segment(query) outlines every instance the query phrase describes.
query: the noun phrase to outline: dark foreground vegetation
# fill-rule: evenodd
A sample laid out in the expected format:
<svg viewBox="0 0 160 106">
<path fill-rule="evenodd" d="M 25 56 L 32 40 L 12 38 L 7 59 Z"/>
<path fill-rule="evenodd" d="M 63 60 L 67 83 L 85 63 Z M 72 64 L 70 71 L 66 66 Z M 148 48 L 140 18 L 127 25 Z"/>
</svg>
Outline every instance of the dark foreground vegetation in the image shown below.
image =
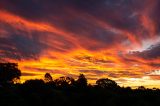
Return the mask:
<svg viewBox="0 0 160 106">
<path fill-rule="evenodd" d="M 47 72 L 44 76 L 44 79 L 26 80 L 23 84 L 19 83 L 21 72 L 15 63 L 0 63 L 0 106 L 159 106 L 160 104 L 160 90 L 158 89 L 147 89 L 142 86 L 134 90 L 129 87 L 123 88 L 119 86 L 118 86 L 116 82 L 107 78 L 103 79 L 100 79 L 96 81 L 96 85 L 91 85 L 87 84 L 87 80 L 83 74 L 80 74 L 77 80 L 74 79 L 70 77 L 61 77 L 58 79 L 53 80 L 51 75 Z"/>
</svg>

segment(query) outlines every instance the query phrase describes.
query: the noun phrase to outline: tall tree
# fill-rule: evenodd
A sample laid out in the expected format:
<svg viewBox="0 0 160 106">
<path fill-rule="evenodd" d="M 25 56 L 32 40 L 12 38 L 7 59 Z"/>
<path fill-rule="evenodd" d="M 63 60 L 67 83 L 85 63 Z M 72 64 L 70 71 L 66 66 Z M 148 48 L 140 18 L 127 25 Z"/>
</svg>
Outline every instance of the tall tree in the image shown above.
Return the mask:
<svg viewBox="0 0 160 106">
<path fill-rule="evenodd" d="M 84 75 L 85 74 L 80 74 L 77 80 L 77 86 L 83 88 L 87 87 L 87 80 Z"/>
<path fill-rule="evenodd" d="M 51 77 L 50 73 L 46 73 L 44 77 L 45 82 L 52 82 L 53 80 L 52 75 Z"/>
<path fill-rule="evenodd" d="M 16 63 L 0 63 L 0 83 L 13 83 L 16 79 L 20 79 L 21 73 L 21 72 L 18 68 L 18 64 Z"/>
</svg>

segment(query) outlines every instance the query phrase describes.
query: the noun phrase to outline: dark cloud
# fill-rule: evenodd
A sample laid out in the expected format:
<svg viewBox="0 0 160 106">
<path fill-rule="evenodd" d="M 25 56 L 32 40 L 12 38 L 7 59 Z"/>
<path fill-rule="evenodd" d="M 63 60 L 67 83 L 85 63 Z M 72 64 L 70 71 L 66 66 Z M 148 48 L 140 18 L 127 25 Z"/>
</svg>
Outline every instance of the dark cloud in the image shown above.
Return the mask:
<svg viewBox="0 0 160 106">
<path fill-rule="evenodd" d="M 159 21 L 160 17 L 160 11 L 159 13 L 160 7 L 160 1 L 159 0 L 155 0 L 157 1 L 156 5 L 152 8 L 152 12 L 151 12 L 150 16 L 152 19 L 154 23 L 156 29 L 155 29 L 158 34 L 160 32 L 159 28 L 160 30 L 160 19 Z"/>
<path fill-rule="evenodd" d="M 80 73 L 92 73 L 98 75 L 103 75 L 107 73 L 106 71 L 98 70 L 79 70 Z"/>
<path fill-rule="evenodd" d="M 19 29 L 16 30 L 11 27 L 11 26 L 3 24 L 3 26 L 0 27 L 3 28 L 7 31 L 7 34 L 5 36 L 3 35 L 0 36 L 0 49 L 2 52 L 0 54 L 1 58 L 6 58 L 19 59 L 17 60 L 24 59 L 37 59 L 45 47 L 46 48 L 47 48 L 46 44 L 42 43 L 38 36 L 35 35 L 37 33 L 33 33 L 34 35 L 35 36 L 30 37 L 26 35 L 29 35 L 29 33 L 24 31 L 18 30 Z M 0 24 L 2 25 L 2 23 Z"/>
<path fill-rule="evenodd" d="M 25 66 L 24 68 L 28 70 L 31 70 L 35 72 L 40 72 L 47 73 L 56 74 L 60 74 L 67 75 L 68 73 L 62 70 L 53 69 L 49 69 L 36 67 L 31 67 Z"/>
<path fill-rule="evenodd" d="M 146 75 L 148 75 L 151 79 L 156 80 L 160 80 L 160 71 L 158 70 L 153 70 L 151 71 L 146 73 Z"/>
<path fill-rule="evenodd" d="M 11 24 L 0 21 L 0 29 L 4 32 L 0 32 L 0 50 L 3 52 L 0 52 L 1 60 L 3 59 L 1 58 L 9 58 L 21 60 L 22 59 L 38 59 L 42 52 L 44 52 L 48 50 L 46 49 L 54 50 L 52 51 L 65 52 L 69 51 L 74 48 L 75 48 L 75 45 L 68 39 L 67 39 L 64 37 L 54 33 L 41 30 L 30 30 L 29 28 L 27 29 L 23 24 L 25 23 L 16 23 L 20 25 L 20 28 L 15 28 L 17 27 Z M 5 32 L 7 33 L 2 33 Z M 29 22 L 28 24 L 30 24 Z M 31 24 L 32 26 L 32 23 Z M 23 29 L 20 29 L 21 28 Z"/>
<path fill-rule="evenodd" d="M 77 60 L 86 61 L 91 62 L 97 64 L 102 63 L 103 64 L 108 63 L 106 64 L 115 63 L 115 62 L 110 60 L 106 60 L 100 57 L 96 58 L 98 57 L 96 57 L 85 55 L 82 56 L 75 56 L 74 58 Z"/>
<path fill-rule="evenodd" d="M 156 63 L 152 62 L 147 64 L 149 65 L 156 68 L 160 68 L 160 63 Z"/>
<path fill-rule="evenodd" d="M 128 31 L 134 33 L 136 33 L 140 30 L 138 29 L 142 29 L 142 26 L 138 23 L 140 23 L 139 16 L 140 16 L 139 14 L 144 8 L 142 7 L 146 6 L 149 0 L 144 1 L 134 0 L 129 0 L 131 1 L 125 0 L 107 0 L 95 1 L 91 0 L 83 1 L 77 0 L 79 1 L 75 1 L 73 6 L 78 10 L 82 12 L 84 12 L 90 15 L 91 15 L 97 19 L 102 21 L 103 22 L 108 24 L 115 28 Z"/>
<path fill-rule="evenodd" d="M 139 73 L 126 70 L 128 71 L 119 71 L 115 72 L 113 71 L 109 71 L 95 70 L 79 70 L 80 73 L 87 73 L 87 75 L 91 77 L 92 75 L 92 77 L 96 77 L 97 75 L 101 75 L 99 76 L 104 75 L 105 75 L 109 77 L 116 78 L 124 77 L 135 78 L 140 78 L 142 74 L 143 73 Z"/>
<path fill-rule="evenodd" d="M 34 73 L 24 72 L 23 71 L 22 76 L 35 76 L 39 74 L 35 73 L 37 74 Z"/>
<path fill-rule="evenodd" d="M 108 75 L 109 77 L 118 78 L 122 77 L 135 78 L 140 78 L 142 75 L 135 72 L 127 71 L 119 71 L 117 72 L 109 72 Z"/>
<path fill-rule="evenodd" d="M 157 45 L 153 45 L 148 48 L 148 49 L 141 52 L 137 51 L 133 52 L 131 52 L 131 55 L 139 57 L 146 59 L 155 59 L 160 58 L 160 44 L 155 44 Z"/>
<path fill-rule="evenodd" d="M 2 10 L 6 10 L 11 12 L 19 16 L 20 16 L 24 17 L 28 19 L 34 20 L 38 19 L 39 21 L 40 19 L 45 17 L 44 13 L 46 12 L 45 7 L 44 9 L 44 4 L 39 3 L 41 2 L 37 3 L 37 1 L 33 0 L 22 1 L 16 0 L 12 0 L 14 1 L 7 0 L 3 1 L 1 0 L 0 3 L 1 8 Z M 48 15 L 47 13 L 46 15 Z M 42 0 L 41 1 L 42 3 Z"/>
<path fill-rule="evenodd" d="M 139 16 L 140 18 L 139 12 L 141 12 L 147 4 L 149 0 L 144 1 L 134 0 L 105 0 L 97 1 L 89 0 L 85 1 L 77 0 L 62 0 L 64 1 L 54 0 L 55 1 L 49 0 L 45 1 L 43 0 L 35 1 L 37 0 L 32 0 L 22 1 L 16 0 L 12 1 L 6 0 L 0 2 L 1 8 L 2 10 L 6 10 L 23 17 L 28 19 L 29 20 L 43 22 L 47 22 L 56 26 L 57 27 L 69 32 L 74 33 L 75 33 L 74 37 L 83 42 L 79 42 L 80 45 L 87 49 L 92 50 L 97 50 L 102 48 L 106 48 L 110 47 L 118 42 L 120 44 L 128 39 L 125 35 L 121 34 L 118 34 L 112 31 L 106 29 L 97 25 L 95 21 L 91 19 L 93 18 L 94 16 L 95 20 L 99 20 L 105 24 L 109 24 L 112 27 L 123 31 L 127 31 L 135 34 L 132 35 L 138 35 L 137 37 L 143 37 L 148 34 L 143 35 L 143 34 L 140 36 L 136 33 L 140 32 L 139 29 L 143 30 L 142 26 L 140 23 Z M 96 42 L 89 45 L 85 45 L 90 42 L 90 39 Z M 87 16 L 91 16 L 89 20 L 89 17 Z"/>
</svg>

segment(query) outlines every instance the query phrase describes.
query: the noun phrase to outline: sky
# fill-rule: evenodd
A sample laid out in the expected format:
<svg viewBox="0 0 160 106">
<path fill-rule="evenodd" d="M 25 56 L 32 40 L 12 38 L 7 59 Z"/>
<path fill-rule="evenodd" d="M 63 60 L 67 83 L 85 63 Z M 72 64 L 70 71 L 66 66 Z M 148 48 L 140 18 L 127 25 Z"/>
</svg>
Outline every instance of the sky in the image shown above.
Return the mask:
<svg viewBox="0 0 160 106">
<path fill-rule="evenodd" d="M 120 86 L 138 86 L 142 85 L 148 87 L 160 87 L 160 13 L 160 0 L 0 0 L 0 62 L 17 62 L 22 72 L 21 80 L 24 81 L 29 79 L 42 78 L 45 73 L 50 73 L 53 77 L 55 79 L 61 76 L 69 76 L 75 78 L 82 72 L 88 80 L 88 82 L 94 84 L 97 79 L 104 78 L 109 78 L 116 81 Z"/>
</svg>

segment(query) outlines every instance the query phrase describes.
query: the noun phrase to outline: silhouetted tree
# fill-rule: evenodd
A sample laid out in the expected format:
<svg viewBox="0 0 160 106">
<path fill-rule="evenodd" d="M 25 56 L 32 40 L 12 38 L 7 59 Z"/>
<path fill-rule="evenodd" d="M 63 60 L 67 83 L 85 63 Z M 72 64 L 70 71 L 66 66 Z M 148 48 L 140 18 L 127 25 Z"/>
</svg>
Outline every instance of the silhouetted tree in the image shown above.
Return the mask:
<svg viewBox="0 0 160 106">
<path fill-rule="evenodd" d="M 66 87 L 73 86 L 71 85 L 75 82 L 73 78 L 69 77 L 59 77 L 61 78 L 57 79 L 54 81 L 57 86 Z"/>
<path fill-rule="evenodd" d="M 76 82 L 78 87 L 82 88 L 86 88 L 87 86 L 87 80 L 83 74 L 80 74 Z"/>
<path fill-rule="evenodd" d="M 21 73 L 21 72 L 18 68 L 18 64 L 14 63 L 0 63 L 0 83 L 12 83 L 17 80 L 20 79 Z"/>
<path fill-rule="evenodd" d="M 145 90 L 147 89 L 143 86 L 139 86 L 138 89 L 139 90 Z"/>
<path fill-rule="evenodd" d="M 35 90 L 40 90 L 44 88 L 45 84 L 43 80 L 39 79 L 32 79 L 30 80 L 26 80 L 23 85 L 24 85 L 24 88 Z"/>
<path fill-rule="evenodd" d="M 118 86 L 116 82 L 107 78 L 103 78 L 98 80 L 97 79 L 96 83 L 99 87 L 104 88 L 117 88 Z"/>
<path fill-rule="evenodd" d="M 44 81 L 40 79 L 29 79 L 31 80 L 27 80 L 23 83 L 26 85 L 39 85 L 44 84 Z"/>
<path fill-rule="evenodd" d="M 53 80 L 52 75 L 51 77 L 50 73 L 46 73 L 44 77 L 45 82 L 52 82 Z"/>
</svg>

